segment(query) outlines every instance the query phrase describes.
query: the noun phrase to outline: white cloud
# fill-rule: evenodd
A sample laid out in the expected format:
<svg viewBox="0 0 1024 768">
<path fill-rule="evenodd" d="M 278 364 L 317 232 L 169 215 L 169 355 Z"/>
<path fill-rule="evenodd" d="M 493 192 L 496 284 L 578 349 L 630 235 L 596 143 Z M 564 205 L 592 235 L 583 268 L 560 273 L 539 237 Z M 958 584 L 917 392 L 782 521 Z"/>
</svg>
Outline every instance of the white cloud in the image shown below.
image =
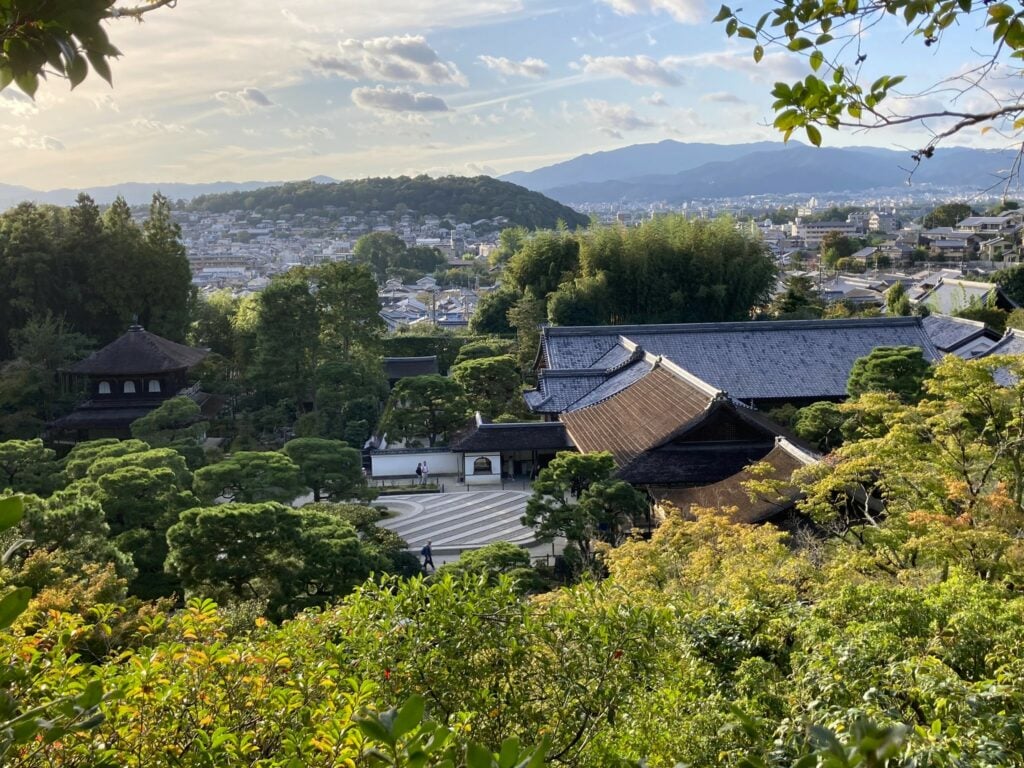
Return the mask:
<svg viewBox="0 0 1024 768">
<path fill-rule="evenodd" d="M 130 121 L 131 128 L 140 133 L 149 133 L 176 134 L 185 133 L 188 129 L 184 125 L 173 123 L 167 123 L 151 119 L 139 117 Z"/>
<path fill-rule="evenodd" d="M 731 92 L 725 91 L 719 91 L 705 94 L 701 96 L 700 101 L 706 103 L 737 104 L 745 104 L 745 101 Z"/>
<path fill-rule="evenodd" d="M 685 67 L 712 68 L 739 73 L 755 81 L 772 83 L 781 80 L 791 80 L 804 77 L 806 73 L 806 63 L 795 55 L 783 52 L 774 52 L 765 54 L 761 62 L 754 64 L 750 50 L 740 47 L 686 56 L 669 56 L 662 59 L 662 64 L 667 67 L 678 69 Z"/>
<path fill-rule="evenodd" d="M 661 92 L 656 92 L 642 100 L 650 106 L 662 107 L 666 107 L 670 105 Z"/>
<path fill-rule="evenodd" d="M 465 84 L 465 78 L 454 63 L 442 61 L 437 53 L 422 36 L 402 36 L 380 37 L 366 40 L 348 39 L 338 43 L 338 53 L 334 55 L 319 54 L 311 57 L 310 62 L 318 70 L 356 81 L 381 80 L 392 82 L 411 82 L 427 84 L 443 84 L 448 83 Z"/>
<path fill-rule="evenodd" d="M 61 151 L 65 150 L 65 145 L 59 140 L 51 136 L 44 135 L 40 136 L 29 136 L 19 135 L 10 139 L 9 143 L 16 148 L 28 150 L 49 151 Z"/>
<path fill-rule="evenodd" d="M 623 77 L 635 83 L 668 87 L 683 85 L 683 79 L 666 64 L 667 59 L 660 62 L 648 56 L 643 55 L 631 56 L 612 56 L 594 57 L 586 55 L 581 58 L 583 72 L 589 75 Z"/>
<path fill-rule="evenodd" d="M 352 100 L 356 106 L 367 111 L 382 112 L 411 112 L 415 113 L 444 112 L 449 111 L 449 107 L 442 98 L 426 93 L 416 93 L 404 88 L 396 88 L 390 89 L 379 85 L 374 88 L 363 87 L 354 89 L 351 94 Z"/>
<path fill-rule="evenodd" d="M 588 112 L 602 132 L 615 138 L 622 138 L 622 133 L 656 127 L 656 123 L 640 116 L 630 107 L 625 104 L 611 104 L 605 100 L 585 99 L 584 104 Z"/>
<path fill-rule="evenodd" d="M 255 109 L 263 109 L 275 106 L 274 102 L 262 91 L 253 87 L 246 87 L 237 91 L 220 91 L 215 94 L 215 98 L 222 103 L 232 112 L 251 112 Z"/>
<path fill-rule="evenodd" d="M 327 128 L 315 126 L 304 126 L 297 128 L 285 128 L 281 131 L 284 136 L 293 140 L 306 141 L 329 139 L 335 138 L 334 132 Z"/>
<path fill-rule="evenodd" d="M 548 64 L 543 60 L 531 57 L 520 61 L 511 60 L 505 57 L 494 57 L 487 55 L 482 55 L 477 58 L 490 69 L 497 71 L 502 75 L 510 77 L 514 76 L 532 78 L 540 78 L 547 74 L 549 70 Z"/>
<path fill-rule="evenodd" d="M 601 0 L 621 15 L 632 15 L 646 13 L 656 13 L 665 12 L 677 22 L 687 24 L 696 24 L 706 20 L 706 7 L 703 0 Z"/>
<path fill-rule="evenodd" d="M 4 110 L 17 117 L 23 117 L 35 114 L 40 110 L 37 103 L 27 96 L 16 90 L 10 88 L 0 92 L 0 110 Z"/>
</svg>

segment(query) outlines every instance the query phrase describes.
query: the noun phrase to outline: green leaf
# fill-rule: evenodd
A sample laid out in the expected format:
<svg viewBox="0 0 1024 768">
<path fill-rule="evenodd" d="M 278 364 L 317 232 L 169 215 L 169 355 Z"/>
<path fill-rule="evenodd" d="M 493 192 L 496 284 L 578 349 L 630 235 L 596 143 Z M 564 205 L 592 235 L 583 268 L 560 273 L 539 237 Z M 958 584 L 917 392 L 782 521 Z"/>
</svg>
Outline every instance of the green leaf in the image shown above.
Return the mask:
<svg viewBox="0 0 1024 768">
<path fill-rule="evenodd" d="M 731 10 L 727 5 L 722 5 L 718 13 L 713 20 L 715 23 L 723 21 L 733 15 Z"/>
<path fill-rule="evenodd" d="M 520 748 L 519 738 L 511 737 L 504 740 L 501 745 L 498 760 L 499 768 L 513 768 L 519 756 Z"/>
<path fill-rule="evenodd" d="M 816 72 L 820 67 L 823 62 L 823 53 L 819 50 L 815 50 L 810 56 L 809 62 L 812 70 Z"/>
<path fill-rule="evenodd" d="M 996 21 L 1001 21 L 1005 20 L 1013 15 L 1014 11 L 1009 5 L 1001 3 L 1002 4 L 993 5 L 988 8 L 988 13 L 991 18 Z"/>
<path fill-rule="evenodd" d="M 375 717 L 371 716 L 358 721 L 358 725 L 363 734 L 369 738 L 382 743 L 393 744 L 392 736 L 386 727 Z"/>
<path fill-rule="evenodd" d="M 392 729 L 393 736 L 397 739 L 413 730 L 420 722 L 423 717 L 425 709 L 425 700 L 420 696 L 414 694 L 405 703 L 398 712 L 393 724 Z"/>
<path fill-rule="evenodd" d="M 0 599 L 0 629 L 6 629 L 26 610 L 32 593 L 30 588 L 26 587 L 22 587 L 12 591 Z"/>
<path fill-rule="evenodd" d="M 737 31 L 738 37 L 752 40 L 756 39 L 756 33 L 751 28 L 747 27 L 739 27 Z"/>
<path fill-rule="evenodd" d="M 815 125 L 808 124 L 805 128 L 808 139 L 815 147 L 820 147 L 822 138 L 819 130 Z"/>
<path fill-rule="evenodd" d="M 755 63 L 759 63 L 762 59 L 764 54 L 763 46 L 760 45 L 756 45 L 753 50 L 753 58 Z"/>
<path fill-rule="evenodd" d="M 97 680 L 93 680 L 88 683 L 85 689 L 76 699 L 76 705 L 83 710 L 88 710 L 99 705 L 103 698 L 103 686 L 101 681 Z"/>
<path fill-rule="evenodd" d="M 493 755 L 488 749 L 475 742 L 468 743 L 466 754 L 466 764 L 467 768 L 492 768 L 493 764 Z"/>
<path fill-rule="evenodd" d="M 787 48 L 792 51 L 800 51 L 808 48 L 813 47 L 813 43 L 807 38 L 795 38 L 788 43 Z"/>
<path fill-rule="evenodd" d="M 84 57 L 77 54 L 68 64 L 66 70 L 72 89 L 81 83 L 86 78 L 88 71 L 88 66 Z"/>
<path fill-rule="evenodd" d="M 23 502 L 20 496 L 15 496 L 6 498 L 0 499 L 0 530 L 5 530 L 14 526 L 22 520 L 24 508 Z"/>
</svg>

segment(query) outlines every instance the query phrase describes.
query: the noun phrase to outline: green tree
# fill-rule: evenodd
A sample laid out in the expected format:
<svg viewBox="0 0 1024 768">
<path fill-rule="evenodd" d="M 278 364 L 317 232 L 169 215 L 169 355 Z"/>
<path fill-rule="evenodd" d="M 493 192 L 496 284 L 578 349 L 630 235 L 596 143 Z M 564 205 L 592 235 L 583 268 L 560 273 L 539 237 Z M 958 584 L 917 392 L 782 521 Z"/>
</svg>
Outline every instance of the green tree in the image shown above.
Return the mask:
<svg viewBox="0 0 1024 768">
<path fill-rule="evenodd" d="M 170 201 L 160 193 L 155 193 L 152 199 L 148 217 L 142 226 L 143 252 L 137 255 L 135 273 L 140 279 L 136 287 L 136 310 L 140 322 L 152 332 L 175 341 L 184 342 L 189 325 L 190 309 L 194 300 L 195 291 L 191 281 L 191 271 L 181 237 L 181 228 L 172 218 Z"/>
<path fill-rule="evenodd" d="M 191 468 L 196 468 L 203 463 L 204 457 L 201 442 L 205 436 L 209 423 L 203 420 L 199 405 L 189 397 L 180 396 L 166 400 L 156 409 L 134 421 L 130 427 L 133 438 L 144 442 L 155 448 L 162 447 L 171 447 L 183 455 Z"/>
<path fill-rule="evenodd" d="M 309 283 L 302 274 L 295 271 L 274 278 L 260 294 L 258 312 L 254 330 L 255 347 L 249 376 L 267 403 L 274 403 L 283 399 L 290 401 L 296 412 L 301 412 L 313 396 L 312 382 L 320 357 L 320 331 L 316 297 L 311 293 Z"/>
<path fill-rule="evenodd" d="M 234 601 L 255 600 L 266 603 L 269 615 L 278 619 L 286 618 L 307 607 L 326 604 L 341 598 L 366 579 L 379 563 L 365 552 L 354 527 L 325 512 L 290 509 L 280 504 L 270 502 L 258 504 L 228 504 L 207 508 L 194 508 L 183 513 L 179 523 L 168 532 L 169 551 L 167 565 L 188 591 Z"/>
<path fill-rule="evenodd" d="M 470 320 L 470 328 L 473 333 L 481 334 L 510 335 L 514 332 L 509 320 L 509 313 L 519 299 L 519 295 L 513 290 L 502 288 L 501 289 L 487 292 L 481 295 L 473 315 Z"/>
<path fill-rule="evenodd" d="M 360 264 L 369 267 L 377 281 L 384 282 L 392 270 L 398 268 L 406 255 L 407 247 L 404 241 L 395 234 L 388 232 L 375 232 L 360 237 L 353 249 L 354 258 Z"/>
<path fill-rule="evenodd" d="M 819 294 L 810 278 L 800 275 L 791 275 L 786 278 L 786 291 L 775 298 L 769 309 L 770 313 L 777 319 L 783 320 L 794 319 L 813 319 L 822 317 L 824 307 Z"/>
<path fill-rule="evenodd" d="M 194 492 L 202 502 L 209 504 L 220 498 L 233 502 L 251 503 L 269 501 L 292 502 L 304 489 L 300 468 L 287 455 L 275 452 L 240 451 L 215 464 L 204 467 L 196 471 L 194 477 Z"/>
<path fill-rule="evenodd" d="M 492 266 L 502 265 L 508 262 L 521 248 L 530 235 L 529 230 L 524 227 L 509 227 L 502 230 L 499 235 L 498 246 L 490 253 L 488 260 Z"/>
<path fill-rule="evenodd" d="M 454 364 L 457 365 L 466 361 L 510 355 L 514 352 L 514 342 L 509 339 L 491 337 L 467 343 L 460 348 Z"/>
<path fill-rule="evenodd" d="M 0 487 L 12 492 L 31 493 L 45 495 L 52 491 L 58 482 L 59 467 L 56 461 L 55 451 L 44 446 L 41 438 L 28 441 L 16 440 L 0 443 Z"/>
<path fill-rule="evenodd" d="M 613 479 L 615 468 L 611 453 L 580 454 L 573 452 L 561 452 L 541 471 L 533 485 L 533 493 L 527 503 L 523 524 L 535 528 L 542 538 L 563 537 L 578 549 L 585 568 L 593 568 L 595 561 L 594 541 L 600 541 L 615 546 L 621 544 L 629 530 L 648 514 L 648 505 L 644 496 L 627 483 Z"/>
<path fill-rule="evenodd" d="M 464 551 L 457 561 L 443 565 L 438 570 L 435 578 L 442 578 L 449 573 L 455 578 L 461 578 L 465 573 L 478 578 L 485 577 L 491 584 L 496 584 L 501 575 L 506 575 L 515 581 L 523 592 L 540 591 L 542 587 L 542 581 L 531 563 L 530 553 L 525 549 L 509 542 L 496 541 L 477 549 Z"/>
<path fill-rule="evenodd" d="M 573 277 L 579 269 L 580 257 L 580 243 L 577 238 L 565 232 L 542 232 L 525 242 L 509 261 L 504 272 L 505 278 L 512 283 L 520 294 L 530 289 L 538 297 L 545 297 L 556 290 L 562 282 Z"/>
<path fill-rule="evenodd" d="M 430 447 L 434 447 L 440 438 L 446 441 L 451 432 L 464 424 L 469 414 L 469 407 L 463 387 L 455 381 L 439 375 L 427 375 L 402 379 L 394 387 L 381 423 L 381 429 L 392 440 L 400 439 L 411 440 L 426 438 Z"/>
<path fill-rule="evenodd" d="M 922 349 L 915 347 L 899 346 L 897 347 L 877 347 L 869 354 L 856 360 L 851 369 L 847 386 L 848 393 L 853 397 L 857 397 L 866 392 L 877 391 L 894 393 L 906 402 L 914 402 L 921 396 L 925 381 L 931 373 L 930 363 L 925 359 Z"/>
<path fill-rule="evenodd" d="M 239 310 L 240 301 L 229 290 L 225 289 L 201 296 L 197 300 L 189 333 L 189 341 L 191 345 L 210 349 L 213 353 L 232 359 L 236 354 L 238 341 L 236 335 L 234 319 Z"/>
<path fill-rule="evenodd" d="M 923 226 L 927 229 L 942 227 L 956 227 L 964 219 L 977 214 L 969 204 L 961 202 L 949 202 L 938 206 L 923 218 Z"/>
<path fill-rule="evenodd" d="M 795 419 L 794 430 L 799 437 L 817 446 L 819 450 L 827 453 L 842 444 L 843 438 L 843 427 L 846 421 L 846 416 L 835 403 L 821 401 L 810 405 L 799 410 Z"/>
<path fill-rule="evenodd" d="M 298 466 L 303 484 L 312 490 L 315 502 L 319 502 L 325 497 L 342 500 L 360 496 L 367 490 L 362 470 L 362 458 L 360 452 L 342 441 L 307 437 L 292 439 L 281 450 Z"/>
<path fill-rule="evenodd" d="M 995 273 L 994 278 L 996 283 L 1010 299 L 1019 304 L 1024 305 L 1024 266 L 1015 266 Z"/>
<path fill-rule="evenodd" d="M 830 231 L 823 236 L 820 245 L 820 251 L 823 256 L 823 260 L 831 267 L 835 267 L 838 261 L 850 257 L 857 249 L 857 244 L 848 236 L 836 231 Z"/>
<path fill-rule="evenodd" d="M 467 360 L 454 366 L 451 370 L 451 378 L 462 387 L 465 392 L 471 408 L 490 418 L 503 414 L 522 410 L 522 379 L 515 359 L 509 355 Z"/>
<path fill-rule="evenodd" d="M 337 351 L 345 361 L 358 352 L 364 354 L 378 352 L 380 338 L 386 326 L 379 315 L 381 307 L 375 284 L 369 270 L 364 266 L 353 265 L 342 262 L 335 262 L 320 266 L 311 271 L 310 278 L 316 292 L 316 306 L 318 315 L 320 335 L 326 351 Z"/>
<path fill-rule="evenodd" d="M 24 0 L 14 0 L 0 9 L 0 91 L 13 81 L 28 96 L 34 96 L 40 81 L 48 72 L 68 80 L 72 88 L 80 84 L 91 70 L 111 84 L 112 78 L 108 60 L 122 55 L 109 41 L 104 26 L 111 19 L 128 17 L 141 21 L 144 14 L 162 6 L 173 6 L 173 0 L 150 0 L 133 7 L 118 7 L 110 0 L 93 0 L 70 7 L 42 5 Z"/>
<path fill-rule="evenodd" d="M 526 374 L 532 373 L 533 366 L 540 345 L 540 327 L 547 320 L 546 309 L 546 300 L 536 296 L 529 290 L 519 298 L 515 304 L 508 312 L 508 323 L 516 330 L 516 347 L 518 351 L 518 360 L 521 370 Z"/>
<path fill-rule="evenodd" d="M 910 316 L 912 313 L 912 307 L 904 285 L 900 282 L 895 282 L 885 293 L 886 306 L 890 315 L 897 316 Z"/>
</svg>

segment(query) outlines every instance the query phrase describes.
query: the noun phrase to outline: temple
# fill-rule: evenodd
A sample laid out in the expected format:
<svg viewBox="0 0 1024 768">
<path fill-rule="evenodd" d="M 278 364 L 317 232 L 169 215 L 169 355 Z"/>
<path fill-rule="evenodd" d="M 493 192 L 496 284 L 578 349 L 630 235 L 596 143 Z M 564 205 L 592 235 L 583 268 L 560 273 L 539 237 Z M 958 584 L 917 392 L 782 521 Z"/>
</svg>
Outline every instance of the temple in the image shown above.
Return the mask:
<svg viewBox="0 0 1024 768">
<path fill-rule="evenodd" d="M 205 358 L 209 352 L 173 342 L 146 331 L 140 325 L 133 325 L 121 337 L 62 372 L 70 386 L 87 392 L 87 398 L 69 414 L 50 423 L 47 430 L 48 439 L 54 443 L 73 443 L 102 438 L 130 438 L 130 423 L 154 410 L 169 398 L 181 395 L 190 397 L 202 407 L 204 415 L 213 416 L 220 406 L 220 401 L 202 392 L 197 384 L 189 385 L 188 372 Z"/>
</svg>

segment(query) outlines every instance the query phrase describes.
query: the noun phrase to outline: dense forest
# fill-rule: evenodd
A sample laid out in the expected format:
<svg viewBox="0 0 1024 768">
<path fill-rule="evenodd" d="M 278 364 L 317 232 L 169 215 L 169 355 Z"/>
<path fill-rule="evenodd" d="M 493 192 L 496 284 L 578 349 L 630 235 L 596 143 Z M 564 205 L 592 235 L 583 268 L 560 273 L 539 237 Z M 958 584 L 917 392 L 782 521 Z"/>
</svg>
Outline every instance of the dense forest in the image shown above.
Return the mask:
<svg viewBox="0 0 1024 768">
<path fill-rule="evenodd" d="M 333 207 L 344 213 L 402 210 L 409 210 L 417 216 L 434 215 L 440 217 L 453 215 L 462 223 L 505 216 L 511 224 L 531 228 L 554 228 L 560 221 L 570 228 L 586 226 L 589 221 L 587 217 L 539 193 L 485 176 L 471 177 L 448 176 L 436 179 L 423 175 L 415 177 L 373 178 L 336 183 L 298 182 L 251 191 L 201 196 L 190 202 L 189 209 L 211 212 L 238 210 L 272 212 L 282 209 L 296 212 Z"/>
</svg>

